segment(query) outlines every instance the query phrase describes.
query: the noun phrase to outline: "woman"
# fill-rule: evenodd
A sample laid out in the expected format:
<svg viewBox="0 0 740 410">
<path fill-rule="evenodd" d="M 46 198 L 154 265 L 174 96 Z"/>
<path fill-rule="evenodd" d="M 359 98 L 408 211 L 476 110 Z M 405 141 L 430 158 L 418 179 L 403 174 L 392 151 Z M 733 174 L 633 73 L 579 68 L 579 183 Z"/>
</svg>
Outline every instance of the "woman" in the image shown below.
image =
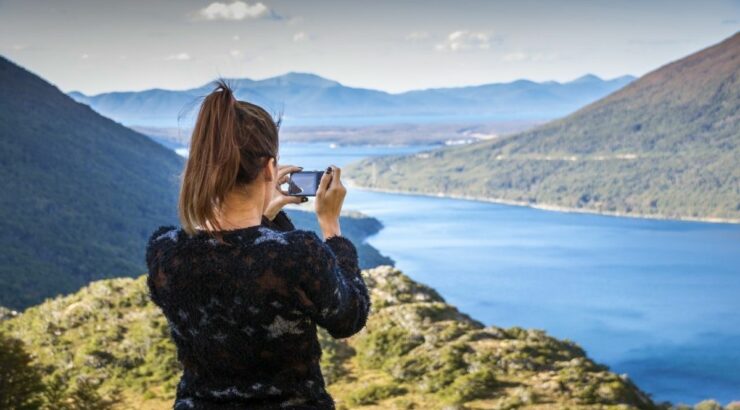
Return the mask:
<svg viewBox="0 0 740 410">
<path fill-rule="evenodd" d="M 166 316 L 183 370 L 176 392 L 174 409 L 334 409 L 334 402 L 326 391 L 319 365 L 321 351 L 316 332 L 316 325 L 323 327 L 335 338 L 349 337 L 364 328 L 370 306 L 368 291 L 360 273 L 356 248 L 340 231 L 339 215 L 346 192 L 340 179 L 341 169 L 331 165 L 322 176 L 315 200 L 316 215 L 324 240 L 312 231 L 295 229 L 282 207 L 288 203 L 304 202 L 308 199 L 288 196 L 280 188 L 290 173 L 301 169 L 293 166 L 278 166 L 278 125 L 261 107 L 235 99 L 226 83 L 219 82 L 217 88 L 203 101 L 193 133 L 189 157 L 183 174 L 179 203 L 180 227 L 160 226 L 149 238 L 146 255 L 150 296 Z"/>
</svg>

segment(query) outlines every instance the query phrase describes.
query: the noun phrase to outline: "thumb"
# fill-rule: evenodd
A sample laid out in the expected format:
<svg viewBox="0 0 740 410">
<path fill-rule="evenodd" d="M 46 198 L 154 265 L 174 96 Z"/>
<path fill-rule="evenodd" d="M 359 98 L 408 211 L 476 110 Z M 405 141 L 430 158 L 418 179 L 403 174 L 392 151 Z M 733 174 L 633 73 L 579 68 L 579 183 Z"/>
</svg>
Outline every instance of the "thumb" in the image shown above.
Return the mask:
<svg viewBox="0 0 740 410">
<path fill-rule="evenodd" d="M 319 185 L 317 189 L 317 196 L 319 192 L 323 193 L 327 190 L 332 179 L 331 171 L 331 167 L 329 167 L 323 174 L 320 180 Z"/>
<path fill-rule="evenodd" d="M 289 204 L 298 204 L 302 203 L 302 198 L 301 196 L 287 195 L 283 195 L 280 201 L 284 204 L 282 205 Z"/>
</svg>

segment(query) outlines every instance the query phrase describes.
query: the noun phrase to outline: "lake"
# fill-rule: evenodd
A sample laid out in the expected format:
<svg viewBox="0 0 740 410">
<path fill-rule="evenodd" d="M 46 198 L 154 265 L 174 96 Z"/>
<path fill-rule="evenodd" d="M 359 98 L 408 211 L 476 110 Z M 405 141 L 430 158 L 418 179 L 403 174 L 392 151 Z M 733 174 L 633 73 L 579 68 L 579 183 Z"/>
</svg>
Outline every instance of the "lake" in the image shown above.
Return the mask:
<svg viewBox="0 0 740 410">
<path fill-rule="evenodd" d="M 450 303 L 488 325 L 545 329 L 551 335 L 576 341 L 590 356 L 620 374 L 625 372 L 657 401 L 669 400 L 675 403 L 694 403 L 711 397 L 724 403 L 740 398 L 740 225 L 637 219 L 549 211 L 481 202 L 411 195 L 392 194 L 349 188 L 344 209 L 356 209 L 379 219 L 386 227 L 367 241 L 394 260 L 399 268 L 414 279 L 434 287 Z M 281 163 L 303 166 L 305 170 L 323 169 L 329 164 L 342 165 L 368 156 L 413 153 L 431 146 L 392 147 L 372 146 L 331 147 L 317 143 L 284 143 L 281 147 Z"/>
</svg>

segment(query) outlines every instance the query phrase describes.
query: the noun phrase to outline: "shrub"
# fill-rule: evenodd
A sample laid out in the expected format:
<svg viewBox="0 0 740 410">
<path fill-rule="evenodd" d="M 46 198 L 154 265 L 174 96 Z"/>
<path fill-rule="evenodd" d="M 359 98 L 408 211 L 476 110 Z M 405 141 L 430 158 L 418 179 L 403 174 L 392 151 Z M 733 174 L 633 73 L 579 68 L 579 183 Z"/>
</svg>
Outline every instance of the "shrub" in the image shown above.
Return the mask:
<svg viewBox="0 0 740 410">
<path fill-rule="evenodd" d="M 372 384 L 359 389 L 349 395 L 348 400 L 352 406 L 358 406 L 374 404 L 381 400 L 406 393 L 406 389 L 403 388 L 396 385 L 382 384 Z"/>
</svg>

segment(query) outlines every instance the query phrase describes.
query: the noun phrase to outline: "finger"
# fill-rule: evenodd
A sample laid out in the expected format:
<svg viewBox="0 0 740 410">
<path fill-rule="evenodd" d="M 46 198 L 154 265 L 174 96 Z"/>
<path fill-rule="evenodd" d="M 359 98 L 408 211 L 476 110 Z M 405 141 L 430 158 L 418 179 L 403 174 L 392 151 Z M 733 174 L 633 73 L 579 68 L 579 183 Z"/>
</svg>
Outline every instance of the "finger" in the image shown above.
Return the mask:
<svg viewBox="0 0 740 410">
<path fill-rule="evenodd" d="M 285 196 L 283 200 L 286 204 L 299 204 L 303 202 L 302 199 L 304 197 L 298 196 Z"/>
<path fill-rule="evenodd" d="M 331 183 L 331 187 L 336 187 L 341 185 L 341 179 L 340 181 L 341 173 L 341 169 L 338 167 L 332 165 L 332 173 L 333 177 Z"/>
<path fill-rule="evenodd" d="M 281 185 L 286 183 L 289 181 L 290 177 L 289 175 L 284 175 L 280 177 L 279 177 L 278 181 L 278 185 Z"/>
<path fill-rule="evenodd" d="M 324 172 L 320 180 L 319 185 L 317 191 L 317 196 L 319 192 L 323 193 L 327 190 L 332 179 L 332 175 L 328 172 Z"/>
<path fill-rule="evenodd" d="M 291 165 L 285 165 L 278 169 L 278 179 L 279 179 L 288 174 L 301 171 L 304 168 L 300 167 Z"/>
</svg>

